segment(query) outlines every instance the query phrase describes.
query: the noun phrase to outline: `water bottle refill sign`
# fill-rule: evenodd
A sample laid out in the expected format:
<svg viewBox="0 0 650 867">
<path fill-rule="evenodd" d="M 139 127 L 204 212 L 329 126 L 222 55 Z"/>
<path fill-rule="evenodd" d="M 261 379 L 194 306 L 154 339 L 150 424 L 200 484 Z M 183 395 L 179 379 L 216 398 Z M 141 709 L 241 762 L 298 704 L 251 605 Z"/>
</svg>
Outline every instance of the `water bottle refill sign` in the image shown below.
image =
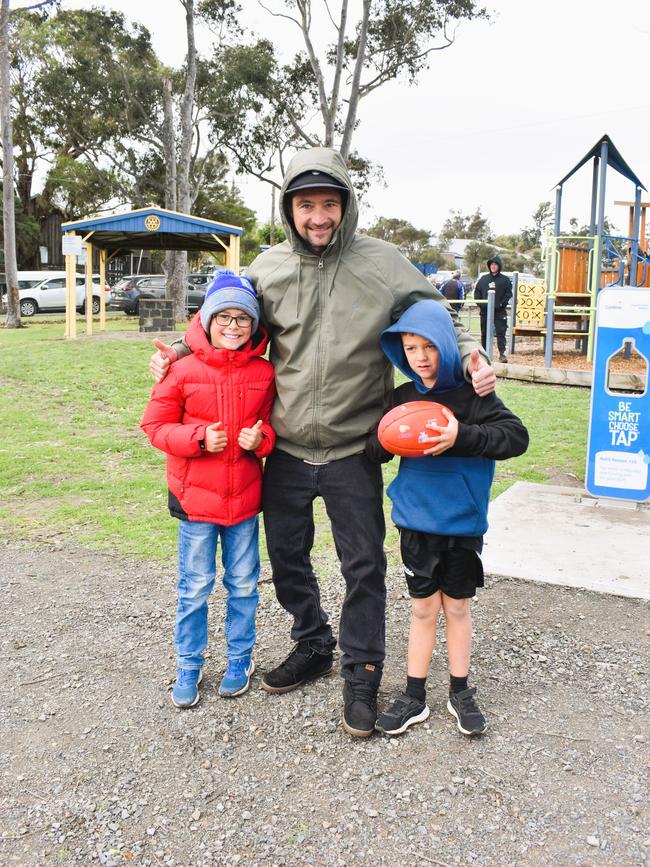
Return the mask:
<svg viewBox="0 0 650 867">
<path fill-rule="evenodd" d="M 650 288 L 620 287 L 600 290 L 597 303 L 596 336 L 587 457 L 586 490 L 594 496 L 640 501 L 650 498 L 650 394 L 648 379 L 650 363 Z M 631 348 L 632 355 L 640 357 L 645 369 L 638 373 L 645 383 L 641 390 L 627 391 L 625 386 L 612 388 L 611 363 L 614 356 L 621 357 L 627 343 Z"/>
</svg>

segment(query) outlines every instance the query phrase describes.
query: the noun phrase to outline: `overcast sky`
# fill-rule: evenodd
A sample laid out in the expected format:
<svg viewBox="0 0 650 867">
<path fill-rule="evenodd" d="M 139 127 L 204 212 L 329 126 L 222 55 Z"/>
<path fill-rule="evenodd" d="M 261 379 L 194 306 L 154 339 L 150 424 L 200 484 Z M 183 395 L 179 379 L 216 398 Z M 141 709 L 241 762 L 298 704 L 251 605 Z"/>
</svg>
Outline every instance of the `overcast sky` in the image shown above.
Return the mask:
<svg viewBox="0 0 650 867">
<path fill-rule="evenodd" d="M 367 226 L 378 216 L 403 218 L 436 233 L 452 208 L 468 213 L 480 206 L 496 233 L 514 232 L 525 226 L 540 201 L 554 199 L 553 187 L 606 132 L 647 187 L 650 183 L 650 78 L 647 65 L 650 54 L 650 4 L 645 0 L 487 0 L 492 21 L 465 23 L 458 29 L 455 46 L 433 54 L 430 68 L 413 88 L 400 81 L 380 89 L 360 104 L 361 123 L 353 144 L 363 155 L 383 165 L 387 187 L 372 189 L 360 223 Z M 181 65 L 184 56 L 183 11 L 178 0 L 117 0 L 98 4 L 120 10 L 149 29 L 159 56 L 170 65 Z M 272 19 L 252 0 L 243 0 L 246 22 L 290 52 L 298 46 L 298 30 L 289 23 Z M 591 169 L 586 166 L 566 187 L 562 214 L 588 222 Z M 633 199 L 633 185 L 609 171 L 606 213 L 619 230 L 627 230 L 627 214 L 613 199 Z M 248 205 L 256 210 L 260 221 L 267 221 L 270 213 L 269 186 L 237 178 Z M 65 8 L 98 6 L 83 0 L 63 0 Z M 206 32 L 198 37 L 199 50 L 209 51 L 210 37 Z"/>
</svg>

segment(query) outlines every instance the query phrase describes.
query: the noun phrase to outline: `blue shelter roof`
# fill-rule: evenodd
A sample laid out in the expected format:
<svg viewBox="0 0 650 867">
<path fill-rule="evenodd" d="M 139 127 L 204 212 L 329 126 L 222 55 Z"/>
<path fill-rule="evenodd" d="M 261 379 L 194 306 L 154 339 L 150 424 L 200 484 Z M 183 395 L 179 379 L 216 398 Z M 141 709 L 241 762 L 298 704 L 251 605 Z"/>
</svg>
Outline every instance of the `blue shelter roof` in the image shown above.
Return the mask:
<svg viewBox="0 0 650 867">
<path fill-rule="evenodd" d="M 609 136 L 604 134 L 586 155 L 573 167 L 569 173 L 558 182 L 556 186 L 561 186 L 587 162 L 595 157 L 600 157 L 601 149 L 601 144 L 605 141 L 608 146 L 608 165 L 618 172 L 637 186 L 641 187 L 641 189 L 646 190 L 646 188 L 628 165 L 614 144 Z"/>
<path fill-rule="evenodd" d="M 194 250 L 223 251 L 223 247 L 218 238 L 228 238 L 234 235 L 240 236 L 243 232 L 242 228 L 194 216 L 171 211 L 156 207 L 149 207 L 126 213 L 63 223 L 61 232 L 92 233 L 88 239 L 93 245 L 111 252 L 126 251 L 133 249 Z"/>
</svg>

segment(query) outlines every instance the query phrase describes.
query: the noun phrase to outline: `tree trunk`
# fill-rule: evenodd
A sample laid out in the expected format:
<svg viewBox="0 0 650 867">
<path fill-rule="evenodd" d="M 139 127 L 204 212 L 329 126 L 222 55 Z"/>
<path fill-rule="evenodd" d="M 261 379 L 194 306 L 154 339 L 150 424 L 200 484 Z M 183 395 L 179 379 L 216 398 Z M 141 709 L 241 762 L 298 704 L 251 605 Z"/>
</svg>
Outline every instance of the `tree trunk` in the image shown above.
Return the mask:
<svg viewBox="0 0 650 867">
<path fill-rule="evenodd" d="M 187 62 L 185 85 L 180 107 L 180 150 L 177 174 L 177 211 L 190 214 L 191 208 L 190 174 L 192 153 L 193 133 L 192 119 L 197 71 L 197 56 L 194 31 L 194 0 L 180 0 L 186 14 Z M 176 251 L 173 271 L 168 275 L 167 296 L 174 300 L 176 321 L 181 322 L 186 320 L 187 270 L 187 251 Z"/>
<path fill-rule="evenodd" d="M 15 225 L 13 135 L 11 113 L 11 88 L 9 62 L 9 37 L 8 33 L 9 15 L 9 0 L 1 0 L 0 11 L 0 121 L 3 155 L 3 220 L 5 268 L 7 291 L 7 312 L 5 327 L 10 328 L 21 327 L 21 322 L 17 271 Z"/>
<path fill-rule="evenodd" d="M 347 162 L 351 149 L 352 137 L 356 124 L 360 93 L 361 76 L 365 61 L 367 41 L 368 24 L 371 6 L 371 0 L 363 0 L 363 11 L 357 39 L 357 52 L 350 90 L 350 95 L 348 103 L 348 110 L 340 150 L 342 156 Z"/>
<path fill-rule="evenodd" d="M 171 76 L 165 75 L 162 82 L 164 121 L 163 128 L 163 148 L 165 163 L 165 206 L 168 210 L 177 211 L 177 166 L 176 143 Z M 165 253 L 164 270 L 167 277 L 166 297 L 175 300 L 183 281 L 179 283 L 176 266 L 177 251 L 170 250 Z"/>
</svg>

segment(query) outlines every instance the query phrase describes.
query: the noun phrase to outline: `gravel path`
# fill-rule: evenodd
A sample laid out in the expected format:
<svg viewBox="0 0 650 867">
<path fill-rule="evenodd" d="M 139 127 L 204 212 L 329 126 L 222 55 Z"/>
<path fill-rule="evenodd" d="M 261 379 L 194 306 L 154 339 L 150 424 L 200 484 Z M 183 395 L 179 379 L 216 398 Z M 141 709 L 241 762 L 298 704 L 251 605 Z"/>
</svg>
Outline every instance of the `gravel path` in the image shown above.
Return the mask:
<svg viewBox="0 0 650 867">
<path fill-rule="evenodd" d="M 429 684 L 430 720 L 399 739 L 352 740 L 340 729 L 341 681 L 335 676 L 282 696 L 269 696 L 255 684 L 247 696 L 227 702 L 214 690 L 223 669 L 223 636 L 219 628 L 222 593 L 218 593 L 211 610 L 212 645 L 199 707 L 185 713 L 172 708 L 167 693 L 174 671 L 171 637 L 174 602 L 174 569 L 63 547 L 33 549 L 0 546 L 1 628 L 0 864 L 275 865 L 644 865 L 648 863 L 648 687 L 649 605 L 639 601 L 506 580 L 490 582 L 474 607 L 476 634 L 473 675 L 491 726 L 483 739 L 469 740 L 460 735 L 445 708 L 447 678 L 443 645 L 435 653 Z M 383 704 L 402 681 L 409 607 L 399 574 L 390 575 L 388 631 L 389 657 L 380 698 Z M 267 573 L 259 619 L 258 670 L 269 668 L 288 651 L 288 620 L 275 601 Z M 333 563 L 317 562 L 328 610 L 339 611 L 343 584 Z"/>
</svg>

